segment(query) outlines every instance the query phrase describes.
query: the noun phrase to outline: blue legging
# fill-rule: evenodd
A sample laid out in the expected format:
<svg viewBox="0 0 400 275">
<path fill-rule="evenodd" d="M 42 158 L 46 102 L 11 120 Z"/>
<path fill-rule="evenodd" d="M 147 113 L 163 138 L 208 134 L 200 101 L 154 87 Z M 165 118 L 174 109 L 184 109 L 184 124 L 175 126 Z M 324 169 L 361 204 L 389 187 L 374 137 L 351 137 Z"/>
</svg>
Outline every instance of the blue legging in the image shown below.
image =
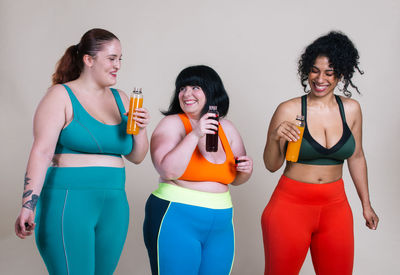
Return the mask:
<svg viewBox="0 0 400 275">
<path fill-rule="evenodd" d="M 234 255 L 234 231 L 232 218 L 233 214 L 233 210 L 231 206 L 227 208 L 217 209 L 201 206 L 182 203 L 163 199 L 154 195 L 157 191 L 149 197 L 146 205 L 144 227 L 144 239 L 148 252 L 153 275 L 225 275 L 230 274 L 233 263 Z M 198 200 L 203 204 L 207 205 L 209 195 L 216 195 L 217 197 L 221 194 L 211 194 L 187 189 L 184 191 L 186 200 L 190 199 L 190 193 L 194 192 L 198 194 L 205 193 L 206 198 Z M 168 185 L 168 187 L 177 188 L 181 190 L 186 188 Z M 155 194 L 162 197 L 164 194 Z"/>
<path fill-rule="evenodd" d="M 125 181 L 125 168 L 101 167 L 52 167 L 48 169 L 42 192 L 37 206 L 36 219 L 37 225 L 35 231 L 37 246 L 50 274 L 64 275 L 108 275 L 113 274 L 121 254 L 127 233 L 129 220 L 129 207 L 124 189 Z"/>
</svg>

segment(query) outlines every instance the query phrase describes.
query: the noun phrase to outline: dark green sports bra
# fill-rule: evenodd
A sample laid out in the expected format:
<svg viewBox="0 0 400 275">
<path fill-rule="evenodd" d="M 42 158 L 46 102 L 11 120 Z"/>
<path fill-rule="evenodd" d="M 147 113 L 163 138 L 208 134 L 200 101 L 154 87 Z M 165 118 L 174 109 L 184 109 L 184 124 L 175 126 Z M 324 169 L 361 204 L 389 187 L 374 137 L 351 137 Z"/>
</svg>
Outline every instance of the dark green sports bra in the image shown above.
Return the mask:
<svg viewBox="0 0 400 275">
<path fill-rule="evenodd" d="M 99 154 L 110 155 L 120 157 L 128 154 L 131 152 L 133 145 L 133 140 L 132 136 L 126 134 L 127 116 L 123 115 L 126 112 L 124 106 L 117 90 L 110 88 L 112 93 L 118 106 L 121 117 L 121 122 L 116 125 L 110 125 L 102 123 L 91 116 L 80 103 L 70 88 L 66 85 L 62 84 L 68 92 L 71 102 L 73 110 L 73 119 L 60 133 L 58 141 L 55 150 L 55 154 L 62 154 L 66 153 L 73 154 Z"/>
<path fill-rule="evenodd" d="M 341 116 L 343 127 L 343 134 L 339 141 L 332 147 L 328 149 L 322 146 L 316 141 L 313 138 L 310 134 L 307 125 L 307 96 L 305 95 L 301 97 L 302 103 L 302 114 L 305 119 L 305 126 L 302 143 L 300 149 L 298 163 L 314 165 L 336 165 L 341 164 L 354 153 L 355 147 L 355 141 L 351 131 L 346 122 L 345 113 L 342 101 L 339 96 L 335 95 L 336 100 L 338 104 Z"/>
</svg>

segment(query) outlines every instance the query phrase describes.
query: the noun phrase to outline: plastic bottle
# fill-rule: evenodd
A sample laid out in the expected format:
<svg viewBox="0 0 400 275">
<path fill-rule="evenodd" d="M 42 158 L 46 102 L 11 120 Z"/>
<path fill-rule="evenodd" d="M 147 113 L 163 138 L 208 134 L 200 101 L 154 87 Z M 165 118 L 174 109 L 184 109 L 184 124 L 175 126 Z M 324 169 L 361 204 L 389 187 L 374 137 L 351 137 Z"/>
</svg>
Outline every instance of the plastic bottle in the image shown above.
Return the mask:
<svg viewBox="0 0 400 275">
<path fill-rule="evenodd" d="M 300 115 L 297 115 L 296 119 L 299 123 L 300 124 L 296 127 L 300 130 L 300 135 L 299 133 L 300 138 L 296 141 L 290 141 L 288 144 L 286 154 L 286 159 L 287 161 L 296 162 L 298 161 L 298 158 L 302 140 L 303 136 L 304 130 L 305 125 L 304 116 Z"/>
<path fill-rule="evenodd" d="M 218 150 L 218 130 L 213 134 L 206 134 L 206 151 L 209 152 L 217 152 Z M 209 106 L 209 113 L 215 113 L 216 115 L 216 117 L 212 117 L 209 119 L 219 120 L 219 114 L 217 110 L 217 106 Z"/>
<path fill-rule="evenodd" d="M 143 98 L 142 89 L 134 89 L 130 97 L 130 103 L 128 112 L 127 131 L 126 129 L 127 134 L 130 134 L 135 135 L 139 133 L 139 128 L 135 120 L 134 119 L 134 113 L 137 108 L 141 108 L 143 104 Z"/>
</svg>

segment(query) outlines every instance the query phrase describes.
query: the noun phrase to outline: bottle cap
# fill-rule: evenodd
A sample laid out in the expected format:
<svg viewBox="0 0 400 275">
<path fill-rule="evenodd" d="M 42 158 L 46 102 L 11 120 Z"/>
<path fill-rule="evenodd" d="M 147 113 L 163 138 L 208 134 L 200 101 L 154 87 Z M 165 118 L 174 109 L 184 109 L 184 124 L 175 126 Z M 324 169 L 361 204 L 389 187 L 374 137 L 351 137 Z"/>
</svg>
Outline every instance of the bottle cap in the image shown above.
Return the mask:
<svg viewBox="0 0 400 275">
<path fill-rule="evenodd" d="M 131 91 L 131 96 L 140 95 L 142 94 L 142 88 L 134 88 L 132 92 Z"/>
<path fill-rule="evenodd" d="M 142 92 L 142 88 L 134 88 L 132 92 L 132 93 L 137 94 L 141 94 Z"/>
</svg>

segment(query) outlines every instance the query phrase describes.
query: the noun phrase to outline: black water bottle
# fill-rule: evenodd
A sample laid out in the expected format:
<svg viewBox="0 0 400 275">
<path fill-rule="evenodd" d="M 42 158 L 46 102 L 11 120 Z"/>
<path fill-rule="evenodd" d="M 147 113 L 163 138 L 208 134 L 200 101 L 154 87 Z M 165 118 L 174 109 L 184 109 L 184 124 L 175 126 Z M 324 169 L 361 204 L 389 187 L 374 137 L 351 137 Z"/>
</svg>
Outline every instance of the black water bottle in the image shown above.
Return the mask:
<svg viewBox="0 0 400 275">
<path fill-rule="evenodd" d="M 217 152 L 218 150 L 218 128 L 217 131 L 213 134 L 206 134 L 206 151 L 209 152 Z M 212 117 L 209 119 L 219 120 L 219 114 L 217 110 L 217 106 L 209 106 L 209 113 L 215 113 L 216 115 L 216 117 Z"/>
</svg>

